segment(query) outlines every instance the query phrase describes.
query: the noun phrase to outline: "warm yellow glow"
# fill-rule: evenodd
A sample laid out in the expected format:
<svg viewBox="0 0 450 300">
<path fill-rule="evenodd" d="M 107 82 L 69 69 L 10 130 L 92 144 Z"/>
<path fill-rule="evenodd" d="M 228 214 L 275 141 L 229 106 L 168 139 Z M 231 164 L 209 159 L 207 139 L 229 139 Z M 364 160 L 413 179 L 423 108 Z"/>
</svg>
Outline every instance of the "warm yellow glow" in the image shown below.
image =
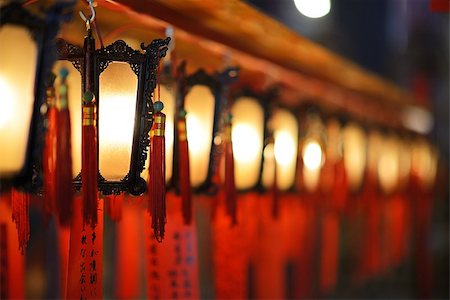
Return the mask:
<svg viewBox="0 0 450 300">
<path fill-rule="evenodd" d="M 277 187 L 281 190 L 287 190 L 294 184 L 296 168 L 298 144 L 298 126 L 296 118 L 288 111 L 283 109 L 277 109 L 274 113 L 270 121 L 271 126 L 274 131 L 274 152 L 277 170 Z"/>
<path fill-rule="evenodd" d="M 424 188 L 430 189 L 435 181 L 436 174 L 437 170 L 438 154 L 437 150 L 430 145 L 423 139 L 418 139 L 414 144 L 412 150 L 412 162 L 411 166 L 412 170 L 419 178 L 420 182 Z"/>
<path fill-rule="evenodd" d="M 330 0 L 294 0 L 294 2 L 299 12 L 306 16 L 310 18 L 318 18 L 322 17 L 326 15 L 330 12 L 331 7 L 331 3 Z"/>
<path fill-rule="evenodd" d="M 21 170 L 25 161 L 25 157 L 34 100 L 34 84 L 36 69 L 37 51 L 36 46 L 30 35 L 25 29 L 11 25 L 5 25 L 0 28 L 0 138 L 0 176 L 8 177 L 13 175 Z"/>
<path fill-rule="evenodd" d="M 399 174 L 399 152 L 398 145 L 393 137 L 387 137 L 383 139 L 378 165 L 378 179 L 381 189 L 387 194 L 392 193 L 396 188 L 398 184 Z"/>
<path fill-rule="evenodd" d="M 294 137 L 287 132 L 283 131 L 278 131 L 275 140 L 275 156 L 277 163 L 285 167 L 293 164 L 296 154 L 296 146 L 294 141 Z"/>
<path fill-rule="evenodd" d="M 66 81 L 68 86 L 68 102 L 70 114 L 71 130 L 72 161 L 73 177 L 77 176 L 81 171 L 81 115 L 82 97 L 81 75 L 70 62 L 64 61 L 57 61 L 54 66 L 53 71 L 56 75 L 63 66 L 69 71 Z M 57 81 L 55 85 L 59 85 Z"/>
<path fill-rule="evenodd" d="M 192 186 L 197 187 L 203 183 L 207 178 L 212 141 L 214 113 L 214 96 L 208 87 L 201 85 L 196 85 L 190 90 L 185 99 L 185 108 L 187 112 L 186 120 L 187 134 L 189 144 L 190 176 Z"/>
<path fill-rule="evenodd" d="M 343 135 L 344 149 L 344 163 L 347 174 L 349 181 L 349 185 L 350 189 L 354 192 L 358 190 L 363 182 L 366 163 L 367 148 L 366 145 L 366 137 L 363 129 L 354 123 L 349 123 L 344 129 Z"/>
<path fill-rule="evenodd" d="M 317 142 L 313 140 L 307 140 L 304 145 L 302 152 L 302 155 L 304 168 L 306 168 L 313 171 L 315 170 L 319 170 L 322 164 L 322 151 L 321 147 L 318 142 Z"/>
<path fill-rule="evenodd" d="M 99 122 L 99 168 L 102 175 L 109 180 L 120 180 L 127 174 L 130 168 L 130 162 L 135 116 L 135 112 L 137 89 L 137 77 L 127 63 L 112 63 L 108 67 L 100 76 L 99 103 L 99 110 L 98 114 Z"/>
<path fill-rule="evenodd" d="M 234 156 L 235 160 L 239 163 L 244 163 L 250 160 L 259 154 L 258 148 L 253 146 L 261 143 L 258 132 L 250 125 L 246 124 L 238 124 L 233 126 L 232 135 Z"/>
<path fill-rule="evenodd" d="M 312 192 L 316 190 L 318 186 L 319 182 L 321 169 L 314 169 L 304 168 L 302 169 L 303 179 L 303 184 L 307 191 Z"/>
<path fill-rule="evenodd" d="M 242 97 L 237 99 L 232 108 L 233 121 L 232 130 L 233 153 L 235 161 L 235 180 L 237 189 L 245 189 L 250 188 L 257 184 L 259 177 L 262 155 L 264 124 L 264 114 L 262 108 L 255 99 L 247 97 Z"/>
<path fill-rule="evenodd" d="M 172 176 L 173 166 L 173 156 L 174 134 L 174 125 L 175 103 L 175 92 L 164 85 L 161 85 L 160 89 L 161 93 L 161 100 L 164 104 L 163 112 L 166 116 L 165 131 L 165 146 L 166 152 L 165 156 L 166 164 L 166 172 L 165 170 L 166 178 L 166 183 L 170 180 Z"/>
<path fill-rule="evenodd" d="M 316 140 L 312 139 L 308 139 L 304 141 L 302 149 L 302 153 L 303 167 L 302 171 L 303 175 L 303 183 L 306 189 L 311 192 L 316 190 L 319 182 L 321 167 L 323 165 L 324 161 L 323 153 L 322 148 Z"/>
<path fill-rule="evenodd" d="M 0 76 L 0 92 L 1 90 L 0 105 L 1 108 L 0 113 L 0 128 L 4 127 L 10 120 L 13 117 L 12 112 L 13 114 L 14 104 L 14 94 L 10 87 L 10 84 L 6 82 L 8 81 Z"/>
</svg>

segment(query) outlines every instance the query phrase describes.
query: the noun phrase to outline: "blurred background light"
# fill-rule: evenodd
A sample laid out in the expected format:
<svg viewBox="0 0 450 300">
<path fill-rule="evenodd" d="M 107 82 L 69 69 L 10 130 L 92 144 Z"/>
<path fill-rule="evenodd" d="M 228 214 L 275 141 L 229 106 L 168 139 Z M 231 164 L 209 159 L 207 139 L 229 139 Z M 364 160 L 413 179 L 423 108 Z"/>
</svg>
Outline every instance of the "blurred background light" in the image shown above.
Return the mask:
<svg viewBox="0 0 450 300">
<path fill-rule="evenodd" d="M 331 8 L 331 4 L 330 0 L 294 0 L 295 5 L 299 12 L 307 17 L 312 18 L 320 18 L 328 14 L 329 13 Z"/>
</svg>

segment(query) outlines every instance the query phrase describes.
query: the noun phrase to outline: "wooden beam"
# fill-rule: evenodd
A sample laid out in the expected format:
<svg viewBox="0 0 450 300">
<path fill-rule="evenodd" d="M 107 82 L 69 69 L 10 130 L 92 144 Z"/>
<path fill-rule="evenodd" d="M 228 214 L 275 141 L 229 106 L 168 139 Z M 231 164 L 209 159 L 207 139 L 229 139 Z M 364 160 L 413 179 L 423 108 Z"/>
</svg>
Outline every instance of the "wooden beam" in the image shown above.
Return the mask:
<svg viewBox="0 0 450 300">
<path fill-rule="evenodd" d="M 203 67 L 210 71 L 216 71 L 224 68 L 224 56 L 231 55 L 231 63 L 242 66 L 241 80 L 254 85 L 262 89 L 274 83 L 280 84 L 283 89 L 280 101 L 289 106 L 294 107 L 306 100 L 312 100 L 332 109 L 343 110 L 362 119 L 394 127 L 400 126 L 399 110 L 414 101 L 412 96 L 380 78 L 314 44 L 294 33 L 280 24 L 241 2 L 233 0 L 222 1 L 206 0 L 199 1 L 187 0 L 142 1 L 132 0 L 98 0 L 99 4 L 97 18 L 104 36 L 112 39 L 121 38 L 125 35 L 147 42 L 152 38 L 164 36 L 164 29 L 170 24 L 175 26 L 176 52 L 179 59 L 187 59 L 192 69 Z M 73 28 L 63 30 L 64 38 L 73 39 Z"/>
</svg>

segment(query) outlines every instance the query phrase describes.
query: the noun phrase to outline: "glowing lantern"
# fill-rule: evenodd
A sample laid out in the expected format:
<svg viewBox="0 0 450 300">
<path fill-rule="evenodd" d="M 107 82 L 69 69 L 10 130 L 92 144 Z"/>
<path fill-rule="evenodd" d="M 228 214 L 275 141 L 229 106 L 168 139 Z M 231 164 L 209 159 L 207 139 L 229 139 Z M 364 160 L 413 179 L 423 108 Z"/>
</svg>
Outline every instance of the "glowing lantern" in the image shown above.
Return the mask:
<svg viewBox="0 0 450 300">
<path fill-rule="evenodd" d="M 267 147 L 264 151 L 263 185 L 268 188 L 272 185 L 274 172 L 273 158 L 274 156 L 275 160 L 277 171 L 277 187 L 281 190 L 287 190 L 293 186 L 295 180 L 298 142 L 298 127 L 297 120 L 294 115 L 287 110 L 283 109 L 276 109 L 270 121 L 270 125 L 273 131 L 274 143 L 272 150 L 272 146 Z"/>
<path fill-rule="evenodd" d="M 314 192 L 318 187 L 320 177 L 321 169 L 325 162 L 325 151 L 324 142 L 325 128 L 318 114 L 314 112 L 308 112 L 305 117 L 303 137 L 300 149 L 301 153 L 302 165 L 303 166 L 302 170 L 303 186 L 309 192 Z"/>
<path fill-rule="evenodd" d="M 387 136 L 383 138 L 380 150 L 377 172 L 378 176 L 378 181 L 381 188 L 385 194 L 389 194 L 393 192 L 398 186 L 399 174 L 400 170 L 399 155 L 400 155 L 397 141 L 394 136 Z"/>
<path fill-rule="evenodd" d="M 14 185 L 30 190 L 39 186 L 41 178 L 34 167 L 41 161 L 42 150 L 43 116 L 40 110 L 45 100 L 45 80 L 50 73 L 54 58 L 51 52 L 55 49 L 54 38 L 59 29 L 60 15 L 53 11 L 54 7 L 50 7 L 47 13 L 49 17 L 45 20 L 33 15 L 23 8 L 20 2 L 12 2 L 0 8 L 1 13 L 0 24 L 0 84 L 0 139 L 2 143 L 0 151 L 0 177 L 4 185 L 11 181 Z"/>
<path fill-rule="evenodd" d="M 93 102 L 97 111 L 96 123 L 98 128 L 98 168 L 99 172 L 98 187 L 104 194 L 119 193 L 123 191 L 127 191 L 135 195 L 142 194 L 146 189 L 146 182 L 141 174 L 145 166 L 153 110 L 152 101 L 152 93 L 156 85 L 156 69 L 159 59 L 164 56 L 170 39 L 162 40 L 155 40 L 141 51 L 133 49 L 120 39 L 109 46 L 95 50 L 94 41 L 90 28 L 87 35 L 84 48 L 69 44 L 63 40 L 58 40 L 58 49 L 59 59 L 67 65 L 67 61 L 72 63 L 76 70 L 81 74 L 80 78 L 75 78 L 76 71 L 72 68 L 68 79 L 70 86 L 69 97 L 73 98 L 70 103 L 74 125 L 81 123 L 80 119 L 81 101 L 81 89 L 92 92 L 95 97 Z M 83 156 L 81 150 L 81 128 L 73 125 L 73 169 L 75 174 L 80 174 Z M 78 175 L 75 179 L 75 186 L 79 188 L 81 184 L 81 179 Z M 80 82 L 82 85 L 74 85 Z"/>
<path fill-rule="evenodd" d="M 411 155 L 412 159 L 411 170 L 419 179 L 421 184 L 424 189 L 428 190 L 432 187 L 435 182 L 436 174 L 437 172 L 438 154 L 437 150 L 428 143 L 422 138 L 417 139 L 412 146 L 412 153 Z"/>
<path fill-rule="evenodd" d="M 350 191 L 355 192 L 360 188 L 364 178 L 364 174 L 366 165 L 367 147 L 366 135 L 363 129 L 355 123 L 350 123 L 345 126 L 343 134 L 344 155 L 344 159 L 345 167 L 349 182 Z"/>
<path fill-rule="evenodd" d="M 249 97 L 239 97 L 232 106 L 233 123 L 232 134 L 233 149 L 235 162 L 235 172 L 236 188 L 242 190 L 252 188 L 258 183 L 260 175 L 262 155 L 264 131 L 264 111 L 256 99 Z"/>
</svg>

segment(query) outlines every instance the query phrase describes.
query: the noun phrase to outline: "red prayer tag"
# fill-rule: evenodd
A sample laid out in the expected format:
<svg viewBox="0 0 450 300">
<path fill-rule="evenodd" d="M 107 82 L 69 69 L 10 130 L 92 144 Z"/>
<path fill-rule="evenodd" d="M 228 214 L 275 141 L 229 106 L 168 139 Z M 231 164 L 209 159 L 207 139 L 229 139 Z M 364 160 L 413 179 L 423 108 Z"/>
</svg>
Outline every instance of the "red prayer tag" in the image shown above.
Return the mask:
<svg viewBox="0 0 450 300">
<path fill-rule="evenodd" d="M 181 198 L 171 193 L 166 194 L 167 222 L 164 240 L 160 244 L 155 238 L 153 229 L 151 227 L 151 218 L 147 212 L 144 212 L 144 226 L 147 274 L 147 296 L 151 299 L 199 299 L 199 291 L 197 238 L 195 228 L 195 220 L 189 225 L 184 225 L 181 206 Z"/>
</svg>

